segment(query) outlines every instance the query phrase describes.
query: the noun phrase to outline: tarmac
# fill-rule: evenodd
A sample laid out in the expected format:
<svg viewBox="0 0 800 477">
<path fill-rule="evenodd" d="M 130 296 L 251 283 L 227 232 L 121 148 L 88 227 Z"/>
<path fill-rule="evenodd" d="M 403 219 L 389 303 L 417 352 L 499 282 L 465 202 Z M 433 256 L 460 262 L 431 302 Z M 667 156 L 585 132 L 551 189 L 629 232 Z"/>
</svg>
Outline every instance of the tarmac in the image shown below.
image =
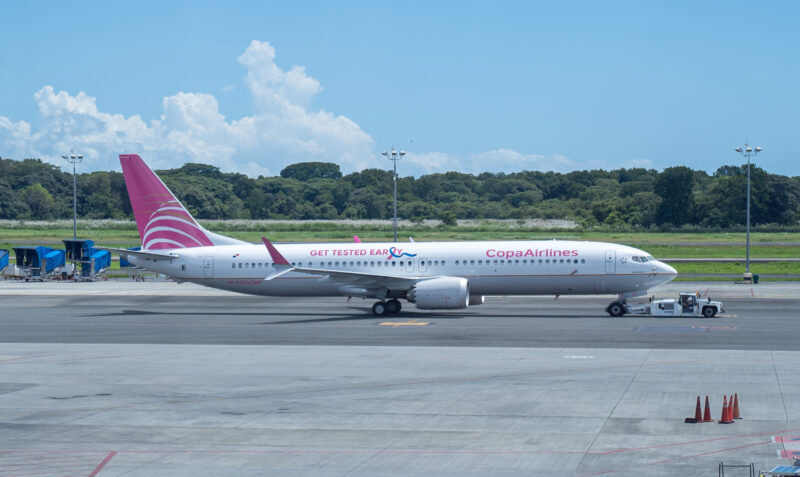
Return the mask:
<svg viewBox="0 0 800 477">
<path fill-rule="evenodd" d="M 368 313 L 371 301 L 253 297 L 172 282 L 0 283 L 0 475 L 179 476 L 214 475 L 230 476 L 569 475 L 717 475 L 718 464 L 755 464 L 756 471 L 790 463 L 789 456 L 800 453 L 800 331 L 796 325 L 800 285 L 786 282 L 751 285 L 673 283 L 652 291 L 659 299 L 694 290 L 723 301 L 727 312 L 716 318 L 609 317 L 602 311 L 611 297 L 489 297 L 485 306 L 430 314 L 409 306 L 399 315 L 377 318 Z M 723 397 L 737 392 L 743 419 L 731 424 L 686 424 L 684 418 L 694 416 L 697 396 L 709 396 L 712 416 L 719 420 Z"/>
</svg>

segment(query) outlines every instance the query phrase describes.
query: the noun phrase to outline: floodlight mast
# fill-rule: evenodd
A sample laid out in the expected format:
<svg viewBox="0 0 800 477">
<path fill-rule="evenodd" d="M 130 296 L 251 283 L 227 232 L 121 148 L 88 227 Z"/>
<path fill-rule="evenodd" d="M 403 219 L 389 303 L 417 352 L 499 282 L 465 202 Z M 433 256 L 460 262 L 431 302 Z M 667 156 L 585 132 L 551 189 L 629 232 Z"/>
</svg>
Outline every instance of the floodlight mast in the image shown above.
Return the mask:
<svg viewBox="0 0 800 477">
<path fill-rule="evenodd" d="M 750 272 L 750 201 L 751 191 L 750 156 L 755 156 L 763 149 L 760 147 L 753 147 L 745 143 L 744 148 L 738 147 L 734 150 L 747 158 L 747 171 L 746 216 L 746 270 L 744 276 L 744 282 L 750 282 L 752 278 L 752 274 Z"/>
<path fill-rule="evenodd" d="M 64 155 L 60 157 L 73 164 L 73 239 L 77 239 L 77 213 L 76 178 L 76 163 L 81 162 L 83 158 L 83 155 L 79 154 L 76 155 L 73 150 L 69 155 Z"/>
<path fill-rule="evenodd" d="M 406 153 L 403 151 L 397 151 L 392 147 L 390 152 L 384 151 L 381 154 L 394 162 L 393 172 L 394 198 L 393 221 L 393 228 L 394 242 L 396 243 L 398 239 L 397 230 L 397 161 L 403 158 Z"/>
</svg>

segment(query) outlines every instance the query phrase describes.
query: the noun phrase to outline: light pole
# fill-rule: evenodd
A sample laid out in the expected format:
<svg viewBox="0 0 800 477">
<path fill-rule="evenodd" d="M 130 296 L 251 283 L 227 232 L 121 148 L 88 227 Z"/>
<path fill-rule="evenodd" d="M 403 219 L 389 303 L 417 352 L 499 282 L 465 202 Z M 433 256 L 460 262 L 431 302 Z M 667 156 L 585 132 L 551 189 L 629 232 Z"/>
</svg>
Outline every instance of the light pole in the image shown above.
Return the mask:
<svg viewBox="0 0 800 477">
<path fill-rule="evenodd" d="M 69 162 L 73 164 L 73 239 L 77 239 L 77 210 L 76 187 L 76 163 L 80 162 L 84 157 L 80 154 L 75 155 L 73 150 L 70 155 L 66 155 L 60 156 Z"/>
<path fill-rule="evenodd" d="M 393 161 L 394 165 L 393 179 L 394 189 L 394 207 L 393 222 L 394 242 L 397 243 L 397 165 L 397 161 L 403 158 L 405 154 L 405 151 L 396 151 L 392 146 L 391 152 L 383 151 L 382 155 Z"/>
<path fill-rule="evenodd" d="M 750 194 L 750 156 L 755 156 L 763 149 L 760 147 L 753 147 L 745 143 L 744 148 L 738 146 L 735 150 L 743 156 L 747 158 L 747 182 L 746 227 L 746 270 L 744 276 L 744 282 L 750 282 L 752 278 L 752 274 L 750 272 Z"/>
</svg>

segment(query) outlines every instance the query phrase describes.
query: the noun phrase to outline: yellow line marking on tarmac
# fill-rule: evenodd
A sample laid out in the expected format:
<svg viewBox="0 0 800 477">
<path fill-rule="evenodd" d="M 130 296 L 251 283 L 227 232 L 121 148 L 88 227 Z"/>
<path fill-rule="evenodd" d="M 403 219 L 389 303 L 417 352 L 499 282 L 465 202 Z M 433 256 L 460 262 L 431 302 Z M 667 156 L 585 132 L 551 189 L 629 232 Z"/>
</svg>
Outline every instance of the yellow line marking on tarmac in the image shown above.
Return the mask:
<svg viewBox="0 0 800 477">
<path fill-rule="evenodd" d="M 410 321 L 404 322 L 381 322 L 379 326 L 391 326 L 395 328 L 402 326 L 422 326 L 429 325 L 429 322 L 419 322 L 418 319 L 415 319 Z"/>
</svg>

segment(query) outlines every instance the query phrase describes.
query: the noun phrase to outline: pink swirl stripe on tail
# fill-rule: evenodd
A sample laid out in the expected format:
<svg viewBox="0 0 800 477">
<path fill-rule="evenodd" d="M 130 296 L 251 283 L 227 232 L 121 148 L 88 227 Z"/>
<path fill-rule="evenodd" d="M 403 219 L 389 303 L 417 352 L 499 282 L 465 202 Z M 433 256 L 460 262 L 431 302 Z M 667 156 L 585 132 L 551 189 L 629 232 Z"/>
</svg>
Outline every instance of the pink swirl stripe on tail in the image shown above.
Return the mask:
<svg viewBox="0 0 800 477">
<path fill-rule="evenodd" d="M 142 249 L 167 249 L 196 247 L 213 245 L 205 230 L 200 226 L 163 183 L 144 162 L 138 155 L 119 155 L 135 219 L 142 243 Z"/>
</svg>

